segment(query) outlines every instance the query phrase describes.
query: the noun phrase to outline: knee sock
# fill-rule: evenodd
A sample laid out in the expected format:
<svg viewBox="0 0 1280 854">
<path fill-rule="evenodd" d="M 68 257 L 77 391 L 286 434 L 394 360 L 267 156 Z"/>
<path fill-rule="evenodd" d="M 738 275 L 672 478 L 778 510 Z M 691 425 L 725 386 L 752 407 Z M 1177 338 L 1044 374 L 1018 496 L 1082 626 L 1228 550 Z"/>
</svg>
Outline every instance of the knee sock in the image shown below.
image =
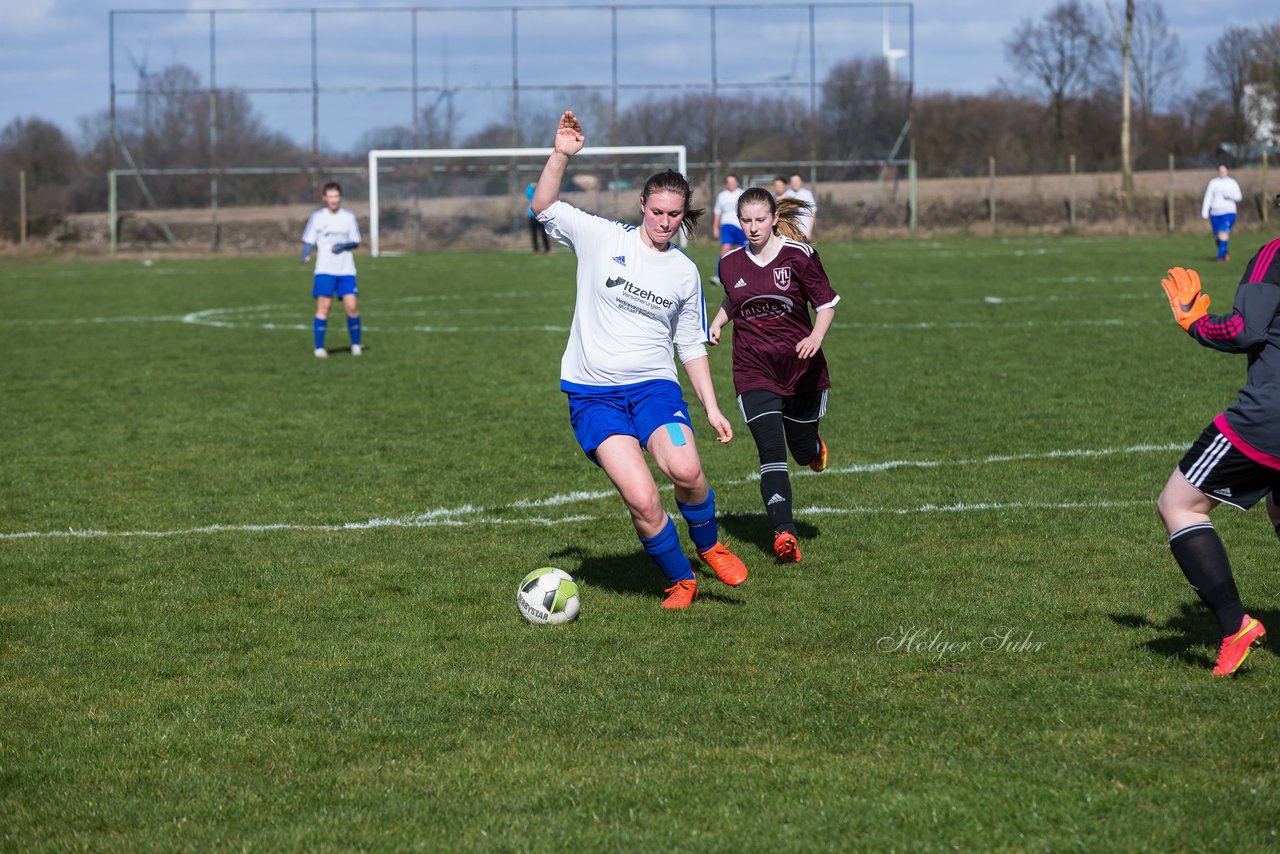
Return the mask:
<svg viewBox="0 0 1280 854">
<path fill-rule="evenodd" d="M 641 543 L 646 551 L 653 559 L 667 579 L 672 582 L 693 579 L 694 575 L 689 559 L 683 553 L 674 523 L 668 518 L 666 525 L 658 534 L 651 538 L 639 537 Z"/>
<path fill-rule="evenodd" d="M 1227 242 L 1219 239 L 1216 240 L 1217 248 L 1217 256 L 1219 260 L 1223 259 L 1226 255 L 1228 246 Z"/>
<path fill-rule="evenodd" d="M 1170 535 L 1170 547 L 1174 557 L 1190 584 L 1217 619 L 1224 637 L 1237 632 L 1243 620 L 1244 611 L 1231 570 L 1226 551 L 1212 524 L 1205 522 L 1186 527 Z"/>
<path fill-rule="evenodd" d="M 361 337 L 362 329 L 359 315 L 353 317 L 348 315 L 347 320 L 347 325 L 351 343 L 357 345 L 361 344 Z"/>
<path fill-rule="evenodd" d="M 797 533 L 793 519 L 792 492 L 787 463 L 779 463 L 762 465 L 760 473 L 761 477 L 760 491 L 769 520 L 775 531 L 787 531 L 793 534 Z"/>
<path fill-rule="evenodd" d="M 327 325 L 327 319 L 322 319 L 318 317 L 313 318 L 313 333 L 316 349 L 321 349 L 324 347 Z"/>
<path fill-rule="evenodd" d="M 709 489 L 707 498 L 698 504 L 683 504 L 677 500 L 677 505 L 688 526 L 689 535 L 699 553 L 704 552 L 716 545 L 718 541 L 718 527 L 715 514 L 715 493 Z"/>
</svg>

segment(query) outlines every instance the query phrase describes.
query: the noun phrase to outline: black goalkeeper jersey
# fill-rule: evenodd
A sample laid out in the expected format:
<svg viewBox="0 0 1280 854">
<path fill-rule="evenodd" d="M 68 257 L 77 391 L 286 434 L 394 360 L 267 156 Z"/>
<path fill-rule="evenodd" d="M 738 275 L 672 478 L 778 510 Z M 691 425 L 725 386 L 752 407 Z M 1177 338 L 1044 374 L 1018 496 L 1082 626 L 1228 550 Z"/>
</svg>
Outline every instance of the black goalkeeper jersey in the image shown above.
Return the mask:
<svg viewBox="0 0 1280 854">
<path fill-rule="evenodd" d="M 1236 293 L 1232 312 L 1222 315 L 1205 315 L 1190 326 L 1188 332 L 1202 345 L 1225 352 L 1248 354 L 1247 379 L 1236 400 L 1214 422 L 1237 449 L 1254 460 L 1270 467 L 1280 469 L 1280 318 L 1280 242 L 1279 238 L 1264 245 L 1247 265 Z"/>
</svg>

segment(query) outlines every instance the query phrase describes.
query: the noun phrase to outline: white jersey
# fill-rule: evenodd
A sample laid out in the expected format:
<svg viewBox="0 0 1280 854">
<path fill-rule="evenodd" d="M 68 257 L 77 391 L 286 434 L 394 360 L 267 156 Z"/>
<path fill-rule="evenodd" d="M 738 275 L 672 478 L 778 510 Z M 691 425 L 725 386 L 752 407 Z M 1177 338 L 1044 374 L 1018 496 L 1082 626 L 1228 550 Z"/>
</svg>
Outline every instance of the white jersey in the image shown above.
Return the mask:
<svg viewBox="0 0 1280 854">
<path fill-rule="evenodd" d="M 646 245 L 638 228 L 583 212 L 560 199 L 537 216 L 552 237 L 577 255 L 576 301 L 569 339 L 561 363 L 561 386 L 613 387 L 652 380 L 678 380 L 673 360 L 673 343 L 678 349 L 682 363 L 706 356 L 707 322 L 699 273 L 693 261 L 672 243 L 661 253 Z"/>
<path fill-rule="evenodd" d="M 716 198 L 712 213 L 719 216 L 721 226 L 728 225 L 736 226 L 740 225 L 737 215 L 737 207 L 738 201 L 745 189 L 730 190 L 726 188 L 720 191 Z"/>
<path fill-rule="evenodd" d="M 314 274 L 321 274 L 355 276 L 356 270 L 353 254 L 349 251 L 334 255 L 332 249 L 337 243 L 360 242 L 361 238 L 356 216 L 344 208 L 332 213 L 327 207 L 316 210 L 310 217 L 302 237 L 302 242 L 317 246 Z"/>
<path fill-rule="evenodd" d="M 816 196 L 806 187 L 802 187 L 798 190 L 788 188 L 783 194 L 782 198 L 794 198 L 810 205 L 810 211 L 803 214 L 796 219 L 796 223 L 806 237 L 811 236 L 813 223 L 817 209 Z"/>
<path fill-rule="evenodd" d="M 1241 201 L 1243 197 L 1241 189 L 1236 180 L 1230 177 L 1219 176 L 1210 180 L 1207 185 L 1202 206 L 1202 218 L 1238 212 L 1236 202 Z"/>
</svg>

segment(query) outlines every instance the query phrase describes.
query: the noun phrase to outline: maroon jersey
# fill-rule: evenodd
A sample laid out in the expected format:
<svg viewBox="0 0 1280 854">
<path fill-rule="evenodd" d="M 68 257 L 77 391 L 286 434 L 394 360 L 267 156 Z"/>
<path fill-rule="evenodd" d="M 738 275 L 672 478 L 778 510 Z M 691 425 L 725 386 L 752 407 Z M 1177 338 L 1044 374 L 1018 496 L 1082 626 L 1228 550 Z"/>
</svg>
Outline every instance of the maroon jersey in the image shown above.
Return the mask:
<svg viewBox="0 0 1280 854">
<path fill-rule="evenodd" d="M 798 358 L 795 345 L 814 330 L 808 306 L 816 311 L 834 306 L 839 300 L 826 275 L 816 250 L 807 244 L 783 237 L 780 249 L 770 263 L 761 265 L 746 247 L 736 249 L 719 259 L 719 276 L 730 302 L 729 317 L 733 322 L 733 378 L 737 394 L 752 390 L 768 390 L 786 397 L 830 388 L 825 358 L 821 350 L 809 359 Z"/>
</svg>

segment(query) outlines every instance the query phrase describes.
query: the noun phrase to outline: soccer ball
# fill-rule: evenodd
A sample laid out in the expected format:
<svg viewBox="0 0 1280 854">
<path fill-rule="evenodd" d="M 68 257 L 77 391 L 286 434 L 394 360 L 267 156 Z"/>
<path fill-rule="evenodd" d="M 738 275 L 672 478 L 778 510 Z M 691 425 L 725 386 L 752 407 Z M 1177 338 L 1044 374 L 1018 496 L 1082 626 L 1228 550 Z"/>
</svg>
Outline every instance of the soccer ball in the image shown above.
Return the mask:
<svg viewBox="0 0 1280 854">
<path fill-rule="evenodd" d="M 578 585 L 570 575 L 561 569 L 550 567 L 544 567 L 535 570 L 526 575 L 517 589 L 516 600 L 520 614 L 529 622 L 540 624 L 560 624 L 570 622 L 576 618 L 580 609 Z"/>
</svg>

